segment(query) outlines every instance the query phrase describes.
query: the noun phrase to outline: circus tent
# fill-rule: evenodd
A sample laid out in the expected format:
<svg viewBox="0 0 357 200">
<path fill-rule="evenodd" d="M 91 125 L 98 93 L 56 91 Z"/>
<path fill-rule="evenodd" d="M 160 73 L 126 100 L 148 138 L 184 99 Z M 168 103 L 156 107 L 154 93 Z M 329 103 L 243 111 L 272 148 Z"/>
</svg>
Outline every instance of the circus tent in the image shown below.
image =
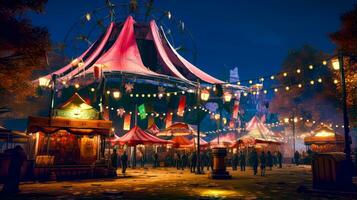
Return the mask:
<svg viewBox="0 0 357 200">
<path fill-rule="evenodd" d="M 157 135 L 160 131 L 160 130 L 154 122 L 147 130 L 146 128 L 146 132 L 147 132 L 153 135 Z"/>
<path fill-rule="evenodd" d="M 208 143 L 212 146 L 222 145 L 225 146 L 230 146 L 236 141 L 236 137 L 237 138 L 235 133 L 228 133 L 226 134 L 215 138 Z"/>
<path fill-rule="evenodd" d="M 224 82 L 209 75 L 198 68 L 185 59 L 175 50 L 167 39 L 163 31 L 159 28 L 154 20 L 147 24 L 136 23 L 132 16 L 128 16 L 124 23 L 112 23 L 107 27 L 106 32 L 81 55 L 75 59 L 69 64 L 58 70 L 41 78 L 49 79 L 53 74 L 57 74 L 57 80 L 68 81 L 78 77 L 98 76 L 98 73 L 109 73 L 118 72 L 121 74 L 129 74 L 138 76 L 170 78 L 186 82 L 194 82 L 198 80 L 206 83 L 215 84 L 219 84 Z M 145 51 L 141 50 L 139 42 L 143 40 L 153 43 L 155 48 L 153 49 L 157 62 L 149 62 L 143 59 Z"/>
</svg>

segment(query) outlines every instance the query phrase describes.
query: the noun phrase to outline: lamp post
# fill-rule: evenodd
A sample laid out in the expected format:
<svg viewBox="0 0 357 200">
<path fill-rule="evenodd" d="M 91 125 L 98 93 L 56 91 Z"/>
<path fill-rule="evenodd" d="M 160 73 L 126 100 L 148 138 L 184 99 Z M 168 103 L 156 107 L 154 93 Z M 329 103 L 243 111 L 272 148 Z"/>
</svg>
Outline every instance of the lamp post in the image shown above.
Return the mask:
<svg viewBox="0 0 357 200">
<path fill-rule="evenodd" d="M 197 168 L 196 174 L 203 174 L 203 172 L 201 170 L 201 163 L 200 146 L 200 121 L 199 110 L 201 109 L 197 109 L 196 117 L 197 123 L 197 166 L 196 164 Z M 209 91 L 205 90 L 200 91 L 200 84 L 198 81 L 197 86 L 197 101 L 199 106 L 201 105 L 201 101 L 206 101 L 208 100 L 210 95 Z"/>
<path fill-rule="evenodd" d="M 339 70 L 341 79 L 342 95 L 342 106 L 343 114 L 344 128 L 345 146 L 344 153 L 345 151 L 346 160 L 347 162 L 351 162 L 351 148 L 350 144 L 349 127 L 349 122 L 347 108 L 347 100 L 346 84 L 344 66 L 344 57 L 342 52 L 339 52 L 337 58 L 331 60 L 332 62 L 332 66 L 335 71 Z"/>
</svg>

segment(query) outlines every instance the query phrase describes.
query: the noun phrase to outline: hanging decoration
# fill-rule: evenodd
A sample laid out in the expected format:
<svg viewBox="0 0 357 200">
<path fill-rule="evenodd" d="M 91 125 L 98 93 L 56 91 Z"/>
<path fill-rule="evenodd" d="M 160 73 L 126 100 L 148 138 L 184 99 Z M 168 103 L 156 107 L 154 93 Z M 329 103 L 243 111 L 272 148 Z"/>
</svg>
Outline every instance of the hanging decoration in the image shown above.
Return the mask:
<svg viewBox="0 0 357 200">
<path fill-rule="evenodd" d="M 145 119 L 147 115 L 145 108 L 145 104 L 141 104 L 138 108 L 139 113 L 141 120 Z"/>
<path fill-rule="evenodd" d="M 183 117 L 184 113 L 184 111 L 186 103 L 186 96 L 180 96 L 180 98 L 178 108 L 177 115 Z"/>
<path fill-rule="evenodd" d="M 98 66 L 94 66 L 94 77 L 97 79 L 101 78 L 101 68 Z"/>
<path fill-rule="evenodd" d="M 131 116 L 131 114 L 125 114 L 124 117 L 124 123 L 123 130 L 127 130 L 126 131 L 130 130 Z"/>
<path fill-rule="evenodd" d="M 126 94 L 127 93 L 131 93 L 134 88 L 134 84 L 132 83 L 126 83 L 124 87 L 125 87 Z"/>
<path fill-rule="evenodd" d="M 239 101 L 235 101 L 234 104 L 232 116 L 233 119 L 238 119 L 239 105 Z"/>
<path fill-rule="evenodd" d="M 124 108 L 120 108 L 118 109 L 117 110 L 117 115 L 121 117 L 123 117 L 123 116 L 125 113 L 126 112 Z"/>
<path fill-rule="evenodd" d="M 154 118 L 155 120 L 154 116 L 149 116 L 148 119 L 148 128 L 150 128 L 154 123 Z"/>
<path fill-rule="evenodd" d="M 173 115 L 172 115 L 169 113 L 167 113 L 166 122 L 165 120 L 166 126 L 165 127 L 167 128 L 171 126 L 172 124 Z"/>
</svg>

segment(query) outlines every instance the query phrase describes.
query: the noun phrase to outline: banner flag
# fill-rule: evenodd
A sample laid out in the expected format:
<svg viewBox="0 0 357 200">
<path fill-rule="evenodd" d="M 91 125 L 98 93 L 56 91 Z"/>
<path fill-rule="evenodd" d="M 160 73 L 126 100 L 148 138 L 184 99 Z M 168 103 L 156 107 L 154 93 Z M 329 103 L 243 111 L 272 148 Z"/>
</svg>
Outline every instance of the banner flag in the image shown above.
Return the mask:
<svg viewBox="0 0 357 200">
<path fill-rule="evenodd" d="M 147 115 L 146 114 L 145 108 L 145 104 L 142 104 L 138 107 L 139 113 L 141 120 L 145 119 Z"/>
<path fill-rule="evenodd" d="M 172 124 L 173 115 L 172 115 L 169 113 L 167 113 L 166 118 L 166 126 L 165 127 L 167 128 L 171 126 Z"/>
<path fill-rule="evenodd" d="M 131 118 L 131 114 L 125 114 L 124 119 L 124 123 L 123 130 L 130 130 Z"/>
<path fill-rule="evenodd" d="M 177 115 L 183 117 L 184 113 L 184 111 L 186 103 L 186 96 L 180 96 L 180 98 L 178 108 Z"/>
<path fill-rule="evenodd" d="M 232 118 L 234 119 L 238 119 L 239 105 L 239 101 L 235 101 L 234 104 Z"/>
</svg>

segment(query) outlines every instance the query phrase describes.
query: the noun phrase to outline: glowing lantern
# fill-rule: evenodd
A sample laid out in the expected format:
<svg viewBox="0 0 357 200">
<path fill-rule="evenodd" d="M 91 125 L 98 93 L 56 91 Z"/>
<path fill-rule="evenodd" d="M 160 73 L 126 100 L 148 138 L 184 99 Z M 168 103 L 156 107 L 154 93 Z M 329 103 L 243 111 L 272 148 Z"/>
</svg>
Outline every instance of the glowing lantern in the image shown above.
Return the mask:
<svg viewBox="0 0 357 200">
<path fill-rule="evenodd" d="M 73 68 L 74 67 L 78 66 L 78 65 L 80 61 L 77 57 L 76 59 L 72 60 L 71 64 Z"/>
<path fill-rule="evenodd" d="M 215 120 L 219 120 L 220 118 L 220 114 L 215 114 L 214 116 Z"/>
<path fill-rule="evenodd" d="M 284 118 L 284 122 L 287 123 L 289 122 L 289 118 Z"/>
<path fill-rule="evenodd" d="M 119 99 L 121 94 L 120 91 L 114 91 L 113 93 L 113 97 L 116 99 Z"/>
<path fill-rule="evenodd" d="M 224 95 L 224 101 L 226 102 L 230 102 L 232 97 L 232 94 L 228 92 L 225 92 Z"/>
<path fill-rule="evenodd" d="M 77 83 L 74 85 L 76 89 L 77 89 L 81 86 Z"/>
<path fill-rule="evenodd" d="M 40 78 L 39 79 L 39 86 L 43 87 L 47 87 L 49 85 L 50 81 L 50 79 L 46 78 L 42 78 L 44 77 Z"/>
<path fill-rule="evenodd" d="M 334 70 L 339 70 L 340 68 L 340 64 L 338 58 L 334 58 L 336 59 L 332 59 L 331 63 L 332 61 L 332 66 Z"/>
<path fill-rule="evenodd" d="M 91 20 L 91 16 L 90 13 L 87 13 L 85 16 L 86 20 L 89 21 Z"/>
<path fill-rule="evenodd" d="M 206 90 L 202 90 L 200 95 L 201 99 L 201 100 L 206 101 L 209 99 L 210 93 Z"/>
</svg>

